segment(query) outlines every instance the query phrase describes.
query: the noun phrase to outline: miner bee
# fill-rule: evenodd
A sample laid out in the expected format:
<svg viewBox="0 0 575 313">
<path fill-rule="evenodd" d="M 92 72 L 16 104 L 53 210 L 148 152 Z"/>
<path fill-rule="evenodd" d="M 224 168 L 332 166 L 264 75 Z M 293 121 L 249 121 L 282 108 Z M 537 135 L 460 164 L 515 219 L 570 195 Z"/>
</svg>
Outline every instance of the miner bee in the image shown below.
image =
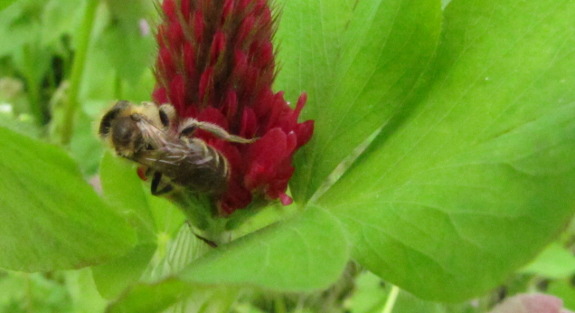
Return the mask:
<svg viewBox="0 0 575 313">
<path fill-rule="evenodd" d="M 101 118 L 98 134 L 111 145 L 118 155 L 141 165 L 147 176 L 152 177 L 151 188 L 152 194 L 157 195 L 166 193 L 178 187 L 182 187 L 195 192 L 213 195 L 222 194 L 226 189 L 230 171 L 226 158 L 202 140 L 193 136 L 195 129 L 201 129 L 207 131 L 224 140 L 240 143 L 250 143 L 256 141 L 229 134 L 225 129 L 214 124 L 203 122 L 190 118 L 183 120 L 177 128 L 173 126 L 177 119 L 175 110 L 172 105 L 164 104 L 159 107 L 152 103 L 144 103 L 138 105 L 125 101 L 119 101 Z"/>
</svg>

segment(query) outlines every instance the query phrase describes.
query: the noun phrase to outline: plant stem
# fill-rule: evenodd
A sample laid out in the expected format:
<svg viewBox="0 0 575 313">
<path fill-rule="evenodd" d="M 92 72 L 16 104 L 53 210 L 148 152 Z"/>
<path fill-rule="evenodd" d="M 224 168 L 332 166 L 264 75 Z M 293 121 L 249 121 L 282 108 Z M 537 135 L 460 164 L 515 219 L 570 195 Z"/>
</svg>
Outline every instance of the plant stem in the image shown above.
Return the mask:
<svg viewBox="0 0 575 313">
<path fill-rule="evenodd" d="M 30 108 L 30 112 L 34 118 L 37 125 L 42 126 L 46 122 L 45 117 L 41 103 L 40 96 L 40 86 L 35 69 L 36 63 L 37 62 L 35 53 L 37 48 L 34 44 L 24 45 L 22 53 L 23 55 L 24 71 L 24 75 L 27 87 L 28 93 L 28 99 Z"/>
<path fill-rule="evenodd" d="M 98 5 L 101 2 L 97 0 L 87 0 L 85 11 L 82 23 L 77 35 L 78 41 L 76 49 L 76 53 L 73 61 L 69 93 L 64 110 L 64 116 L 61 128 L 60 140 L 62 145 L 68 145 L 71 139 L 74 126 L 74 120 L 75 114 L 79 106 L 78 96 L 83 76 L 85 65 L 96 13 Z"/>
<path fill-rule="evenodd" d="M 392 312 L 398 296 L 400 289 L 396 286 L 394 285 L 393 284 L 389 295 L 388 296 L 383 310 L 382 313 L 390 313 Z"/>
<path fill-rule="evenodd" d="M 285 298 L 280 294 L 276 294 L 274 298 L 274 312 L 277 313 L 286 313 L 287 311 L 286 307 Z"/>
<path fill-rule="evenodd" d="M 123 86 L 121 77 L 118 75 L 117 70 L 114 75 L 114 98 L 117 99 L 123 99 Z"/>
</svg>

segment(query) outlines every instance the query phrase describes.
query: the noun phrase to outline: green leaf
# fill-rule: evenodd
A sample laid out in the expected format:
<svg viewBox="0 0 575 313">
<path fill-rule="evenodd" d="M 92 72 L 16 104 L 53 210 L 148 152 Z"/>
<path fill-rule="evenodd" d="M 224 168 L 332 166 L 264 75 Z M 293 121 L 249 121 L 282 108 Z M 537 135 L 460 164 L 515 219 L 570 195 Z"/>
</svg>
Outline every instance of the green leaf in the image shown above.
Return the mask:
<svg viewBox="0 0 575 313">
<path fill-rule="evenodd" d="M 156 236 L 163 236 L 166 238 L 170 238 L 177 233 L 178 229 L 186 222 L 186 218 L 183 212 L 176 205 L 165 198 L 154 196 L 153 197 L 150 192 L 147 197 L 148 204 L 150 208 L 156 227 Z"/>
<path fill-rule="evenodd" d="M 337 60 L 337 52 L 340 47 L 341 35 L 350 19 L 353 11 L 353 0 L 310 1 L 296 0 L 276 0 L 279 16 L 279 26 L 275 37 L 278 48 L 278 62 L 281 66 L 276 82 L 278 89 L 285 90 L 287 99 L 295 101 L 300 94 L 305 91 L 310 97 L 310 103 L 314 98 L 321 99 L 328 97 L 331 88 L 329 78 L 336 74 L 333 66 Z M 319 115 L 316 106 L 324 104 L 318 101 L 313 100 L 313 105 L 307 105 L 304 111 L 309 113 L 306 118 Z"/>
<path fill-rule="evenodd" d="M 133 163 L 113 155 L 109 152 L 105 152 L 100 167 L 100 174 L 103 191 L 106 198 L 123 214 L 129 216 L 129 218 L 137 228 L 149 235 L 152 239 L 155 232 L 155 226 L 147 200 L 146 192 L 143 188 L 141 181 L 137 175 L 136 168 Z"/>
<path fill-rule="evenodd" d="M 121 209 L 120 213 L 128 217 L 138 231 L 139 243 L 133 250 L 119 258 L 93 268 L 93 276 L 100 293 L 108 299 L 115 298 L 122 292 L 141 278 L 146 276 L 146 271 L 150 266 L 150 261 L 157 249 L 160 256 L 164 253 L 166 242 L 184 222 L 184 216 L 176 207 L 166 200 L 150 195 L 149 187 L 140 180 L 132 163 L 106 152 L 102 159 L 100 175 L 105 196 L 115 207 Z"/>
<path fill-rule="evenodd" d="M 128 293 L 122 296 L 118 301 L 111 303 L 105 313 L 152 313 L 161 312 L 179 300 L 185 294 L 191 291 L 187 284 L 177 279 L 167 279 L 158 284 L 138 284 L 131 288 Z"/>
<path fill-rule="evenodd" d="M 76 123 L 74 123 L 74 130 L 69 147 L 70 154 L 77 162 L 85 175 L 95 175 L 99 167 L 102 156 L 103 144 L 96 135 L 94 130 L 93 119 L 86 114 L 82 109 L 76 116 Z M 61 125 L 61 123 L 54 123 L 56 118 L 63 118 L 64 109 L 59 106 L 59 112 L 53 108 L 51 112 L 51 125 Z M 51 138 L 53 141 L 59 134 L 55 128 Z M 55 115 L 60 114 L 59 117 Z"/>
<path fill-rule="evenodd" d="M 346 301 L 346 309 L 353 313 L 378 313 L 382 312 L 382 308 L 384 307 L 389 294 L 389 290 L 391 287 L 384 285 L 381 279 L 372 273 L 366 271 L 358 275 L 354 280 L 354 288 L 352 293 Z"/>
<path fill-rule="evenodd" d="M 441 6 L 439 0 L 411 1 L 402 0 L 354 1 L 341 0 L 334 3 L 330 1 L 290 1 L 284 8 L 278 38 L 280 45 L 280 63 L 286 65 L 278 77 L 278 86 L 282 89 L 289 85 L 288 94 L 292 99 L 301 91 L 309 92 L 309 102 L 302 119 L 315 119 L 314 138 L 303 149 L 296 160 L 297 168 L 291 187 L 295 200 L 304 202 L 336 180 L 341 167 L 353 162 L 372 137 L 393 117 L 409 98 L 435 51 L 440 31 Z"/>
<path fill-rule="evenodd" d="M 156 249 L 156 245 L 152 243 L 141 243 L 125 255 L 119 258 L 98 266 L 92 268 L 93 275 L 95 283 L 100 294 L 107 299 L 112 299 L 117 297 L 127 288 L 136 282 L 141 277 L 148 265 Z"/>
<path fill-rule="evenodd" d="M 59 273 L 54 273 L 53 277 L 48 277 L 42 273 L 32 273 L 10 272 L 0 271 L 0 290 L 2 291 L 0 295 L 0 312 L 20 313 L 24 312 L 28 309 L 38 313 L 59 312 L 65 313 L 71 312 L 72 306 L 66 287 L 62 281 L 64 277 Z"/>
<path fill-rule="evenodd" d="M 325 210 L 318 208 L 310 208 L 299 217 L 284 223 L 280 223 L 248 235 L 216 249 L 186 266 L 182 272 L 155 284 L 139 285 L 121 297 L 109 312 L 139 312 L 136 308 L 151 307 L 164 308 L 178 300 L 177 294 L 189 292 L 193 288 L 203 285 L 234 286 L 254 286 L 283 291 L 308 291 L 326 288 L 340 276 L 349 258 L 347 237 L 337 220 Z M 154 298 L 140 296 L 142 294 L 154 294 Z M 118 309 L 123 307 L 126 311 Z"/>
<path fill-rule="evenodd" d="M 40 1 L 16 1 L 13 5 L 9 6 L 5 5 L 6 9 L 0 12 L 0 37 L 5 44 L 0 45 L 0 56 L 4 57 L 17 52 L 21 50 L 24 45 L 28 44 L 37 43 L 38 36 L 41 26 L 38 20 L 38 16 L 42 6 Z M 44 63 L 46 60 L 37 60 Z"/>
<path fill-rule="evenodd" d="M 108 299 L 115 298 L 125 289 L 141 277 L 148 265 L 156 249 L 156 232 L 153 218 L 146 198 L 146 194 L 132 164 L 107 152 L 102 159 L 100 174 L 104 193 L 106 198 L 119 209 L 121 214 L 127 217 L 138 231 L 139 242 L 137 246 L 128 253 L 116 259 L 93 268 L 93 276 L 99 292 Z"/>
<path fill-rule="evenodd" d="M 575 274 L 575 256 L 567 249 L 566 249 L 557 243 L 553 243 L 544 250 L 536 259 L 521 270 L 520 272 L 536 274 L 551 279 L 556 279 L 567 278 L 574 274 Z"/>
<path fill-rule="evenodd" d="M 448 310 L 444 309 L 442 304 L 436 302 L 426 301 L 418 298 L 411 294 L 404 291 L 400 291 L 399 295 L 393 308 L 393 312 L 410 313 L 418 313 L 422 312 L 429 313 L 446 313 Z M 459 310 L 455 312 L 462 312 L 462 310 Z"/>
<path fill-rule="evenodd" d="M 0 0 L 0 10 L 2 10 L 6 8 L 16 1 L 17 0 Z"/>
<path fill-rule="evenodd" d="M 317 202 L 322 206 L 331 209 L 347 226 L 350 234 L 354 235 L 354 257 L 370 270 L 420 297 L 445 300 L 457 300 L 477 295 L 495 286 L 514 270 L 528 261 L 554 237 L 568 221 L 575 207 L 575 140 L 575 29 L 571 26 L 575 16 L 575 1 L 540 2 L 473 0 L 453 0 L 446 10 L 444 33 L 436 61 L 428 76 L 429 84 L 411 104 L 411 111 L 384 129 L 372 146 L 350 171 Z"/>
<path fill-rule="evenodd" d="M 0 128 L 0 140 L 3 146 L 3 152 L 0 156 L 0 195 L 0 220 L 2 224 L 0 231 L 0 266 L 5 268 L 23 271 L 45 271 L 59 269 L 76 268 L 98 264 L 127 252 L 134 245 L 135 235 L 133 229 L 117 214 L 109 207 L 103 203 L 89 184 L 85 182 L 76 165 L 65 152 L 54 146 Z"/>
<path fill-rule="evenodd" d="M 35 125 L 31 119 L 25 120 L 21 120 L 15 117 L 11 114 L 6 114 L 0 113 L 0 127 L 4 128 L 9 130 L 26 136 L 31 137 L 38 138 L 41 132 L 39 128 Z"/>
<path fill-rule="evenodd" d="M 189 265 L 179 276 L 184 281 L 209 284 L 249 284 L 271 289 L 295 291 L 305 291 L 326 288 L 338 278 L 347 262 L 348 254 L 348 243 L 346 237 L 339 224 L 330 214 L 320 208 L 309 208 L 307 212 L 294 220 L 278 224 L 241 238 L 230 244 L 217 249 Z"/>
<path fill-rule="evenodd" d="M 564 307 L 569 310 L 575 310 L 575 286 L 567 280 L 561 280 L 559 281 L 554 281 L 550 283 L 547 293 L 558 297 L 562 299 Z"/>
<path fill-rule="evenodd" d="M 103 312 L 106 306 L 107 302 L 99 293 L 94 283 L 94 282 L 90 268 L 73 271 L 65 271 L 66 281 L 66 288 L 70 298 L 71 298 L 73 305 L 73 312 Z"/>
<path fill-rule="evenodd" d="M 140 240 L 143 242 L 156 242 L 156 236 L 163 234 L 170 236 L 177 231 L 185 221 L 184 215 L 176 206 L 166 199 L 161 197 L 152 196 L 150 190 L 149 184 L 145 183 L 138 177 L 134 163 L 113 155 L 109 152 L 105 153 L 100 166 L 100 172 L 103 190 L 106 198 L 118 208 L 122 214 L 127 215 L 140 232 Z"/>
<path fill-rule="evenodd" d="M 150 29 L 149 22 L 151 8 L 153 2 L 149 1 L 133 1 L 131 5 L 127 6 L 120 2 L 109 1 L 111 19 L 100 40 L 98 40 L 97 48 L 105 51 L 108 58 L 108 62 L 116 69 L 118 77 L 127 80 L 133 85 L 137 83 L 145 70 L 151 67 L 153 63 L 153 56 L 150 52 L 154 50 L 155 41 Z M 144 28 L 143 25 L 149 25 Z"/>
<path fill-rule="evenodd" d="M 111 304 L 105 312 L 110 313 L 149 313 L 164 312 L 165 309 L 172 307 L 173 309 L 165 312 L 229 312 L 232 305 L 236 299 L 238 294 L 238 288 L 232 287 L 203 286 L 199 285 L 191 285 L 175 279 L 167 279 L 158 284 L 140 284 L 133 287 L 127 296 L 116 302 Z"/>
<path fill-rule="evenodd" d="M 50 0 L 45 2 L 41 15 L 42 23 L 43 26 L 41 30 L 42 43 L 45 45 L 54 44 L 60 40 L 63 35 L 74 35 L 74 30 L 80 26 L 83 10 L 82 11 L 84 1 L 70 0 Z"/>
</svg>

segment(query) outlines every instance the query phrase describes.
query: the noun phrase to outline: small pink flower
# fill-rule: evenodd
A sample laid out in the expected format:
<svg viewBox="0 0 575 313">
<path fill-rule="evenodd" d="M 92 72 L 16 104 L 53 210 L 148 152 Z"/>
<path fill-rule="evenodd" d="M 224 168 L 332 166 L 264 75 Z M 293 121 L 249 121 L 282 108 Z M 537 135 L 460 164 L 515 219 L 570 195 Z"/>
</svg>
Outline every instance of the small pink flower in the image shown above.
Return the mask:
<svg viewBox="0 0 575 313">
<path fill-rule="evenodd" d="M 199 130 L 195 135 L 219 151 L 227 159 L 231 170 L 227 190 L 215 201 L 222 215 L 227 215 L 250 204 L 255 197 L 263 196 L 269 199 L 280 199 L 284 205 L 292 202 L 285 192 L 294 170 L 292 163 L 293 154 L 312 137 L 314 121 L 296 122 L 306 101 L 306 94 L 300 95 L 294 110 L 290 107 L 284 98 L 283 92 L 273 92 L 272 86 L 276 72 L 272 39 L 275 27 L 274 18 L 267 0 L 164 0 L 162 5 L 163 19 L 157 31 L 157 39 L 159 48 L 156 69 L 157 84 L 152 96 L 157 104 L 171 103 L 175 108 L 181 121 L 189 117 L 219 125 L 230 133 L 246 138 L 259 138 L 256 142 L 249 144 L 234 143 L 220 139 L 207 132 Z"/>
<path fill-rule="evenodd" d="M 534 293 L 536 294 L 520 294 L 507 299 L 496 307 L 489 313 L 574 313 L 563 308 L 563 302 L 561 299 L 548 295 Z"/>
</svg>

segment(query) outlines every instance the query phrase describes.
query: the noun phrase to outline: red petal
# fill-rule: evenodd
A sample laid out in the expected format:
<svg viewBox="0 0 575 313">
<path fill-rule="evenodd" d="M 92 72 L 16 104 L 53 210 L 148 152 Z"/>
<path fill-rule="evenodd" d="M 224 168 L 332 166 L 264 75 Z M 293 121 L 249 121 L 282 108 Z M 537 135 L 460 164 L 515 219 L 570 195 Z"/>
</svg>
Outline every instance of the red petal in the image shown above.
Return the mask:
<svg viewBox="0 0 575 313">
<path fill-rule="evenodd" d="M 175 106 L 176 110 L 182 110 L 185 105 L 185 83 L 184 79 L 181 75 L 177 74 L 173 78 L 170 85 L 169 94 L 170 103 L 171 103 Z"/>
<path fill-rule="evenodd" d="M 233 90 L 228 90 L 224 101 L 223 110 L 228 120 L 232 121 L 234 118 L 237 112 L 238 106 L 238 101 L 236 92 Z"/>
<path fill-rule="evenodd" d="M 304 106 L 307 101 L 307 93 L 302 93 L 298 99 L 295 110 L 294 109 L 293 115 L 296 120 L 299 116 Z"/>
<path fill-rule="evenodd" d="M 255 142 L 250 148 L 250 152 L 248 158 L 248 163 L 250 166 L 247 170 L 245 179 L 247 187 L 251 189 L 257 188 L 268 183 L 275 173 L 277 165 L 282 162 L 286 155 L 288 147 L 288 139 L 285 133 L 279 128 L 275 128 L 270 131 L 262 138 Z"/>
<path fill-rule="evenodd" d="M 205 98 L 205 97 L 209 95 L 210 90 L 213 83 L 213 68 L 209 66 L 202 74 L 200 78 L 199 87 L 199 94 L 200 102 L 202 102 Z"/>
<path fill-rule="evenodd" d="M 177 19 L 176 8 L 175 4 L 173 0 L 164 0 L 162 4 L 162 10 L 164 13 L 168 18 L 168 20 L 172 21 L 176 21 Z"/>
<path fill-rule="evenodd" d="M 200 121 L 206 122 L 210 123 L 215 124 L 225 129 L 228 129 L 228 122 L 227 118 L 223 115 L 221 111 L 216 108 L 210 107 L 208 107 L 198 114 L 197 119 Z"/>
<path fill-rule="evenodd" d="M 305 122 L 304 122 L 297 125 L 296 130 L 298 138 L 298 142 L 297 146 L 298 148 L 304 145 L 311 139 L 314 129 L 314 121 L 310 120 Z"/>
<path fill-rule="evenodd" d="M 184 35 L 182 27 L 179 23 L 173 23 L 169 25 L 168 35 L 168 39 L 170 43 L 172 49 L 176 48 L 178 49 L 183 45 L 184 41 Z"/>
<path fill-rule="evenodd" d="M 279 196 L 280 202 L 285 206 L 289 205 L 293 203 L 293 199 L 286 194 L 285 193 L 281 193 Z"/>
<path fill-rule="evenodd" d="M 193 1 L 187 1 L 189 0 L 182 1 L 180 0 L 181 11 L 184 18 L 184 19 L 188 20 L 190 18 L 191 10 L 191 2 Z"/>
<path fill-rule="evenodd" d="M 224 33 L 220 31 L 219 31 L 215 33 L 212 43 L 210 51 L 210 63 L 211 65 L 215 65 L 220 57 L 223 53 L 225 49 L 226 37 Z"/>
<path fill-rule="evenodd" d="M 242 122 L 239 134 L 243 137 L 246 138 L 252 138 L 256 136 L 257 124 L 257 122 L 255 114 L 252 108 L 245 108 L 243 112 L 242 118 Z"/>
<path fill-rule="evenodd" d="M 191 43 L 187 42 L 183 47 L 183 51 L 184 69 L 186 71 L 189 83 L 193 86 L 197 85 L 197 80 L 198 72 L 196 62 L 196 51 Z"/>
<path fill-rule="evenodd" d="M 169 102 L 168 97 L 167 97 L 165 88 L 161 87 L 157 87 L 154 91 L 152 97 L 156 103 L 161 104 L 167 103 Z"/>
<path fill-rule="evenodd" d="M 201 11 L 196 11 L 194 17 L 193 22 L 194 28 L 193 26 L 194 33 L 196 40 L 197 43 L 201 43 L 203 40 L 204 28 L 205 26 L 203 14 L 202 15 Z"/>
</svg>

